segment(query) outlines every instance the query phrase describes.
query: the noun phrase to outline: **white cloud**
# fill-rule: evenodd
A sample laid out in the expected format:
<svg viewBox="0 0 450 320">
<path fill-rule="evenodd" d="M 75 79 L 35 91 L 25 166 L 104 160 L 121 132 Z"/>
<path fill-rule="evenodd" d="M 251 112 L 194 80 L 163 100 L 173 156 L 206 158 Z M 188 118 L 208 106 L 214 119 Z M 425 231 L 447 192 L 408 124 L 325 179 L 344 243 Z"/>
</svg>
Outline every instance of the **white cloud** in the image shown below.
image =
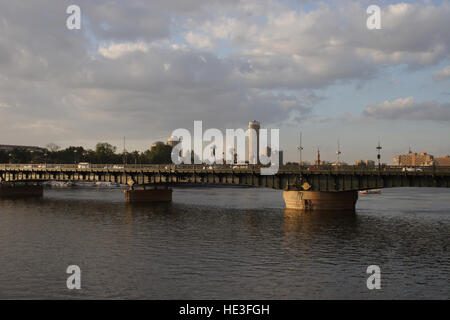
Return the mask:
<svg viewBox="0 0 450 320">
<path fill-rule="evenodd" d="M 323 87 L 341 80 L 362 80 L 374 78 L 379 69 L 387 65 L 407 65 L 411 70 L 436 64 L 450 55 L 450 35 L 447 31 L 450 27 L 450 6 L 445 3 L 439 6 L 420 3 L 403 3 L 391 5 L 382 8 L 382 30 L 367 30 L 365 22 L 367 16 L 364 6 L 355 2 L 341 2 L 339 7 L 323 4 L 310 11 L 298 11 L 269 0 L 265 6 L 264 14 L 259 17 L 245 15 L 243 8 L 238 6 L 231 12 L 212 13 L 209 19 L 189 24 L 190 34 L 201 35 L 202 45 L 200 40 L 190 42 L 199 47 L 210 47 L 220 40 L 226 39 L 228 45 L 240 49 L 232 51 L 232 58 L 247 61 L 251 59 L 253 67 L 242 74 L 249 86 L 263 88 L 274 88 Z"/>
<path fill-rule="evenodd" d="M 450 121 L 450 103 L 440 103 L 432 100 L 421 102 L 415 102 L 413 97 L 409 97 L 405 98 L 399 98 L 393 101 L 385 101 L 380 104 L 373 104 L 368 106 L 363 112 L 363 116 L 368 118 L 388 120 L 411 120 L 420 121 L 424 120 L 441 121 Z"/>
<path fill-rule="evenodd" d="M 185 37 L 186 42 L 190 45 L 196 48 L 205 49 L 211 49 L 214 47 L 213 43 L 209 37 L 198 33 L 188 32 Z"/>
<path fill-rule="evenodd" d="M 450 66 L 447 66 L 440 70 L 433 73 L 433 77 L 434 81 L 438 82 L 441 81 L 445 80 L 449 78 L 450 78 Z"/>
<path fill-rule="evenodd" d="M 114 43 L 107 46 L 100 46 L 98 49 L 98 53 L 104 57 L 111 59 L 116 59 L 121 57 L 124 55 L 138 51 L 143 52 L 148 52 L 149 48 L 147 44 L 142 42 L 136 42 L 134 43 Z"/>
<path fill-rule="evenodd" d="M 12 107 L 8 104 L 4 102 L 0 101 L 0 108 L 4 108 L 5 109 L 10 108 Z"/>
</svg>

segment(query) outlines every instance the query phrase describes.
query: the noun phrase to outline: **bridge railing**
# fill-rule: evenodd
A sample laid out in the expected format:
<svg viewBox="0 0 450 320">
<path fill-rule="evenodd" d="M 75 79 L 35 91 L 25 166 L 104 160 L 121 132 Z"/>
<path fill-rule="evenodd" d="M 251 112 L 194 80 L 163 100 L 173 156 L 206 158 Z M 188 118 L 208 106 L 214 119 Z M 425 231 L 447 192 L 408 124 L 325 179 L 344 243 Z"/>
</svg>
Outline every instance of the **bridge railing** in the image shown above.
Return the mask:
<svg viewBox="0 0 450 320">
<path fill-rule="evenodd" d="M 380 167 L 376 166 L 376 167 L 353 166 L 349 165 L 345 166 L 319 166 L 309 165 L 305 166 L 291 165 L 288 165 L 280 167 L 280 171 L 294 172 L 298 171 L 302 172 L 315 173 L 335 173 L 352 174 L 365 173 L 363 174 L 371 173 L 375 174 L 404 173 L 427 173 L 431 174 L 435 172 L 439 172 L 450 173 L 450 166 L 417 166 L 413 167 L 397 166 L 391 165 L 389 166 L 385 165 Z"/>
<path fill-rule="evenodd" d="M 184 164 L 180 165 L 168 164 L 95 164 L 85 164 L 82 163 L 78 164 L 0 164 L 0 170 L 6 171 L 10 170 L 25 171 L 67 170 L 75 170 L 82 171 L 97 170 L 120 171 L 136 170 L 171 171 L 177 170 L 212 171 L 228 171 L 243 172 L 254 171 L 259 172 L 261 166 L 255 165 L 216 165 L 194 164 Z M 347 174 L 366 174 L 371 173 L 375 174 L 404 173 L 406 174 L 411 173 L 426 173 L 431 174 L 435 172 L 444 173 L 450 173 L 450 166 L 418 166 L 414 167 L 394 166 L 369 167 L 355 166 L 326 166 L 308 165 L 302 166 L 289 164 L 291 165 L 281 165 L 278 172 L 312 174 L 316 173 Z"/>
<path fill-rule="evenodd" d="M 167 170 L 174 169 L 179 166 L 168 164 L 128 164 L 124 165 L 114 164 L 0 164 L 0 170 L 33 170 L 58 169 L 62 169 L 66 170 L 75 169 L 81 170 L 98 169 L 120 170 L 145 169 Z"/>
</svg>

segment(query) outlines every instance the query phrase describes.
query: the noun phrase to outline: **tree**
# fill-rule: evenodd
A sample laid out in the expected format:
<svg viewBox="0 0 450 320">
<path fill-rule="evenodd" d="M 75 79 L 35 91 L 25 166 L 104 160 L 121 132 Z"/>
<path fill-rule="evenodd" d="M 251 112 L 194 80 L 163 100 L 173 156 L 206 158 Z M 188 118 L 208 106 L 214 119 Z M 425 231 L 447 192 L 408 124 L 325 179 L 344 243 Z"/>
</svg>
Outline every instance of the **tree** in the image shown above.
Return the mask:
<svg viewBox="0 0 450 320">
<path fill-rule="evenodd" d="M 59 150 L 60 148 L 61 147 L 54 143 L 50 143 L 48 144 L 47 144 L 46 148 L 51 152 L 55 152 Z"/>
<path fill-rule="evenodd" d="M 172 147 L 168 145 L 162 144 L 157 144 L 150 149 L 152 150 L 147 150 L 144 154 L 146 161 L 147 162 L 151 164 L 167 164 L 172 163 L 171 157 Z"/>
<path fill-rule="evenodd" d="M 117 155 L 115 154 L 116 150 L 116 147 L 111 145 L 111 144 L 104 142 L 102 143 L 97 143 L 95 153 L 97 160 L 101 163 L 116 163 L 117 161 Z"/>
</svg>

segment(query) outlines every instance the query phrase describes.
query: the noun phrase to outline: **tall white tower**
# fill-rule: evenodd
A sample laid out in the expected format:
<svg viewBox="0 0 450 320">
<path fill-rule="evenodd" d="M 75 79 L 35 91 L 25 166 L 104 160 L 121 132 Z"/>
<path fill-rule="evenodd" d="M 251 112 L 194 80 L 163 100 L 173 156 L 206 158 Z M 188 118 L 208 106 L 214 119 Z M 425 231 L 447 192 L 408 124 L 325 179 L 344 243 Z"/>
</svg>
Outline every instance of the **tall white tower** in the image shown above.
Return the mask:
<svg viewBox="0 0 450 320">
<path fill-rule="evenodd" d="M 249 132 L 248 141 L 248 156 L 249 164 L 259 164 L 259 138 L 260 122 L 256 121 L 257 120 L 253 120 L 249 122 L 248 128 Z"/>
</svg>

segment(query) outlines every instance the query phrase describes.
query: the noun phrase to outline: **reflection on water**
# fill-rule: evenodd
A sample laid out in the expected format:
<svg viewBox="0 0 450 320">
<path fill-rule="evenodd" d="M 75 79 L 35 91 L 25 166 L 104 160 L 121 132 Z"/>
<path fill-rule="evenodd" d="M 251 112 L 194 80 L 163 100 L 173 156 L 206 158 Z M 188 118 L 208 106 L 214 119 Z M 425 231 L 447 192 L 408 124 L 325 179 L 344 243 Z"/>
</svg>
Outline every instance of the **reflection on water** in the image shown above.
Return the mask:
<svg viewBox="0 0 450 320">
<path fill-rule="evenodd" d="M 344 210 L 336 211 L 300 211 L 292 209 L 284 209 L 284 217 L 285 233 L 293 232 L 302 233 L 314 232 L 314 230 L 307 230 L 311 227 L 329 226 L 336 225 L 349 227 L 355 224 L 357 217 L 355 210 L 342 211 Z"/>
<path fill-rule="evenodd" d="M 125 204 L 121 190 L 48 190 L 43 199 L 0 200 L 0 298 L 63 298 L 214 299 L 245 299 L 360 298 L 366 299 L 391 298 L 449 298 L 448 281 L 450 277 L 450 189 L 402 189 L 384 190 L 383 194 L 360 197 L 356 212 L 301 212 L 285 209 L 280 191 L 258 189 L 182 189 L 174 190 L 173 203 L 143 204 Z M 66 269 L 69 264 L 78 264 L 82 271 L 82 290 L 74 292 L 65 289 Z M 372 264 L 380 265 L 382 273 L 382 291 L 369 291 L 366 287 L 366 267 Z"/>
</svg>

